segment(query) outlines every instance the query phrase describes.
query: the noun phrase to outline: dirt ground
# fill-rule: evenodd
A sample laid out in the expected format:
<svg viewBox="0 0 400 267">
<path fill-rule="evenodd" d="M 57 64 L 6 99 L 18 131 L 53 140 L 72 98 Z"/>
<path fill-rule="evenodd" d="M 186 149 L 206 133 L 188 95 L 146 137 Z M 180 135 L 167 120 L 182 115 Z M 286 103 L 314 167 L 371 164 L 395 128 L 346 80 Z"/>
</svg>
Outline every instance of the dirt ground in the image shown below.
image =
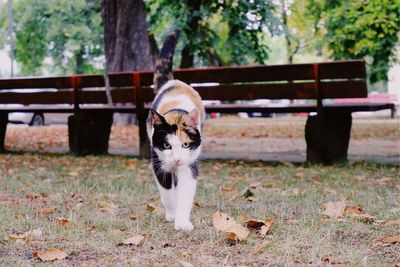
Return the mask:
<svg viewBox="0 0 400 267">
<path fill-rule="evenodd" d="M 272 161 L 304 161 L 306 156 L 306 146 L 304 135 L 305 117 L 291 117 L 246 119 L 230 116 L 215 119 L 211 119 L 206 122 L 203 133 L 203 154 L 205 158 L 237 158 Z M 354 118 L 353 123 L 349 148 L 349 160 L 374 160 L 395 163 L 400 161 L 400 119 L 380 118 Z M 7 150 L 16 151 L 36 151 L 62 153 L 68 153 L 68 130 L 66 125 L 53 125 L 41 127 L 31 127 L 24 125 L 13 125 L 9 124 L 6 135 L 5 146 Z M 132 124 L 127 126 L 113 127 L 108 150 L 113 154 L 132 155 L 138 155 L 138 128 Z"/>
</svg>

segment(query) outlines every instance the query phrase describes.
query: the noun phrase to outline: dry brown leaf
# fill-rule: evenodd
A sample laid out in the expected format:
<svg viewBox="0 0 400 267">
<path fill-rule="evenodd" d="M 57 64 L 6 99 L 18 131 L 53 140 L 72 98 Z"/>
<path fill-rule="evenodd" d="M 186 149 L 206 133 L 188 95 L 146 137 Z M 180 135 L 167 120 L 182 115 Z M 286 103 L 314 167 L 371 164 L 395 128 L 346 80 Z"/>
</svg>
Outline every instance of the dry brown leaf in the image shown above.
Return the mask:
<svg viewBox="0 0 400 267">
<path fill-rule="evenodd" d="M 368 214 L 363 214 L 363 213 L 361 214 L 353 214 L 351 215 L 351 219 L 354 221 L 358 221 L 367 223 L 371 223 L 375 221 L 376 218 L 375 217 Z"/>
<path fill-rule="evenodd" d="M 57 218 L 58 224 L 63 227 L 66 228 L 70 227 L 72 225 L 70 221 L 67 219 L 62 217 L 58 217 L 60 218 Z"/>
<path fill-rule="evenodd" d="M 55 248 L 51 248 L 44 252 L 38 251 L 36 251 L 32 254 L 36 257 L 37 257 L 43 261 L 52 261 L 65 259 L 65 258 L 69 256 L 62 250 Z"/>
<path fill-rule="evenodd" d="M 54 208 L 43 208 L 39 210 L 35 213 L 38 215 L 45 216 L 55 213 L 54 212 L 57 210 Z"/>
<path fill-rule="evenodd" d="M 239 193 L 238 190 L 237 190 L 233 188 L 225 187 L 221 186 L 220 188 L 220 192 L 223 198 L 230 198 L 238 194 Z"/>
<path fill-rule="evenodd" d="M 269 219 L 265 221 L 265 225 L 261 227 L 260 232 L 261 235 L 264 236 L 268 233 L 271 227 L 275 220 L 273 219 Z"/>
<path fill-rule="evenodd" d="M 265 240 L 261 242 L 262 243 L 257 244 L 253 252 L 254 254 L 258 254 L 259 253 L 264 249 L 266 248 L 270 241 L 269 240 Z"/>
<path fill-rule="evenodd" d="M 31 241 L 27 235 L 26 234 L 18 235 L 9 234 L 8 237 L 9 240 L 15 242 L 17 244 L 25 244 L 30 242 Z"/>
<path fill-rule="evenodd" d="M 238 221 L 241 223 L 245 223 L 250 220 L 246 217 L 246 216 L 242 214 L 242 216 L 241 214 L 238 218 Z"/>
<path fill-rule="evenodd" d="M 149 202 L 151 203 L 146 203 L 145 207 L 146 209 L 147 210 L 154 213 L 159 214 L 163 214 L 164 210 L 163 208 L 157 206 L 153 203 Z"/>
<path fill-rule="evenodd" d="M 213 226 L 217 229 L 226 233 L 228 239 L 236 241 L 241 241 L 247 238 L 249 234 L 249 231 L 227 215 L 227 214 L 216 212 L 213 216 Z"/>
<path fill-rule="evenodd" d="M 112 203 L 109 203 L 105 201 L 99 201 L 98 203 L 99 211 L 103 212 L 104 213 L 113 213 L 118 207 L 118 206 Z"/>
<path fill-rule="evenodd" d="M 126 168 L 129 170 L 135 170 L 136 168 L 136 162 L 134 161 L 130 161 L 126 162 Z"/>
<path fill-rule="evenodd" d="M 332 202 L 324 203 L 323 205 L 325 209 L 322 214 L 328 216 L 328 217 L 333 219 L 337 219 L 343 216 L 346 206 L 346 202 L 345 198 L 342 198 L 340 201 L 336 202 Z"/>
<path fill-rule="evenodd" d="M 250 188 L 255 189 L 261 186 L 262 185 L 261 182 L 254 182 L 256 183 L 251 183 L 249 186 Z"/>
<path fill-rule="evenodd" d="M 139 218 L 139 214 L 136 212 L 132 212 L 130 215 L 130 219 L 133 220 L 137 220 Z"/>
<path fill-rule="evenodd" d="M 246 200 L 250 202 L 256 202 L 257 200 L 257 198 L 253 196 L 249 196 L 251 197 L 247 197 Z"/>
<path fill-rule="evenodd" d="M 363 212 L 361 205 L 362 204 L 355 204 L 357 205 L 350 206 L 346 206 L 345 209 L 345 214 L 362 214 Z"/>
<path fill-rule="evenodd" d="M 121 245 L 131 245 L 138 246 L 142 244 L 145 238 L 145 236 L 143 235 L 136 235 L 131 237 L 127 239 L 126 239 L 119 244 Z"/>
<path fill-rule="evenodd" d="M 393 220 L 385 222 L 386 227 L 387 226 L 394 225 L 399 225 L 400 223 L 400 219 L 396 220 Z"/>
<path fill-rule="evenodd" d="M 200 202 L 196 201 L 194 203 L 194 207 L 199 208 L 201 208 L 201 206 Z"/>
<path fill-rule="evenodd" d="M 388 246 L 392 244 L 400 243 L 400 235 L 396 235 L 394 236 L 384 236 L 380 237 L 375 240 L 375 246 Z"/>
<path fill-rule="evenodd" d="M 257 230 L 261 229 L 261 227 L 265 225 L 265 222 L 261 220 L 249 220 L 246 222 L 247 228 L 255 230 Z"/>
<path fill-rule="evenodd" d="M 25 197 L 30 200 L 33 200 L 41 197 L 41 195 L 37 193 L 31 192 L 33 193 L 28 193 L 28 195 L 27 193 Z"/>
</svg>

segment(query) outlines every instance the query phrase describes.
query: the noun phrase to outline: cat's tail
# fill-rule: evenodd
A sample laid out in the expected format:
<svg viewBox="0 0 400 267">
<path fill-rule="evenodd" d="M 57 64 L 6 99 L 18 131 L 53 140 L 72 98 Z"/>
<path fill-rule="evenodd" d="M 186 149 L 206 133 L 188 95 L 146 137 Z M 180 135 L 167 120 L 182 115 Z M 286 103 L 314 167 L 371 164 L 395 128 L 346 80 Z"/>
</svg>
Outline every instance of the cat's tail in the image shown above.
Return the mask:
<svg viewBox="0 0 400 267">
<path fill-rule="evenodd" d="M 172 69 L 173 61 L 173 57 L 176 45 L 178 39 L 180 34 L 180 30 L 176 30 L 169 35 L 168 35 L 163 45 L 159 55 L 159 59 L 157 60 L 156 65 L 153 81 L 154 85 L 154 92 L 157 93 L 160 88 L 167 82 L 173 78 Z"/>
</svg>

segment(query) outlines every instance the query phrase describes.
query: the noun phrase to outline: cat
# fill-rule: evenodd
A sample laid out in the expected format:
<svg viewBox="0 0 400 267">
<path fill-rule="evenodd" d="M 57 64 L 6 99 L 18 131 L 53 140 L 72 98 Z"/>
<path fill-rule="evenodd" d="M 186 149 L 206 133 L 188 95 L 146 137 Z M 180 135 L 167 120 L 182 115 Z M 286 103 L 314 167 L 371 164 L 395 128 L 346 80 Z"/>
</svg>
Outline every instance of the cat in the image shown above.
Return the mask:
<svg viewBox="0 0 400 267">
<path fill-rule="evenodd" d="M 190 215 L 195 195 L 197 179 L 199 172 L 198 160 L 201 152 L 201 128 L 205 118 L 205 113 L 201 98 L 197 91 L 184 82 L 173 79 L 172 68 L 173 56 L 180 31 L 176 30 L 167 37 L 160 52 L 154 75 L 154 90 L 156 95 L 153 101 L 147 122 L 147 133 L 150 141 L 152 165 L 162 203 L 165 209 L 165 217 L 167 221 L 174 221 L 174 229 L 189 232 L 194 228 L 190 220 Z"/>
</svg>

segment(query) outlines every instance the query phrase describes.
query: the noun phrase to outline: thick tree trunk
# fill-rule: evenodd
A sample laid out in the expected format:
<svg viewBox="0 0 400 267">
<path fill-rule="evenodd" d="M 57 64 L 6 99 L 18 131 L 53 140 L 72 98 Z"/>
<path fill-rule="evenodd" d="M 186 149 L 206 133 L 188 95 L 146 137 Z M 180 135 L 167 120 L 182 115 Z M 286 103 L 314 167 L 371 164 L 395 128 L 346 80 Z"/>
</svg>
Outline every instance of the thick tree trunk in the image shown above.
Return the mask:
<svg viewBox="0 0 400 267">
<path fill-rule="evenodd" d="M 158 53 L 154 38 L 148 34 L 146 18 L 146 12 L 143 0 L 102 0 L 102 11 L 104 27 L 104 34 L 106 61 L 106 66 L 107 72 L 111 72 L 135 70 L 152 70 Z"/>
</svg>

